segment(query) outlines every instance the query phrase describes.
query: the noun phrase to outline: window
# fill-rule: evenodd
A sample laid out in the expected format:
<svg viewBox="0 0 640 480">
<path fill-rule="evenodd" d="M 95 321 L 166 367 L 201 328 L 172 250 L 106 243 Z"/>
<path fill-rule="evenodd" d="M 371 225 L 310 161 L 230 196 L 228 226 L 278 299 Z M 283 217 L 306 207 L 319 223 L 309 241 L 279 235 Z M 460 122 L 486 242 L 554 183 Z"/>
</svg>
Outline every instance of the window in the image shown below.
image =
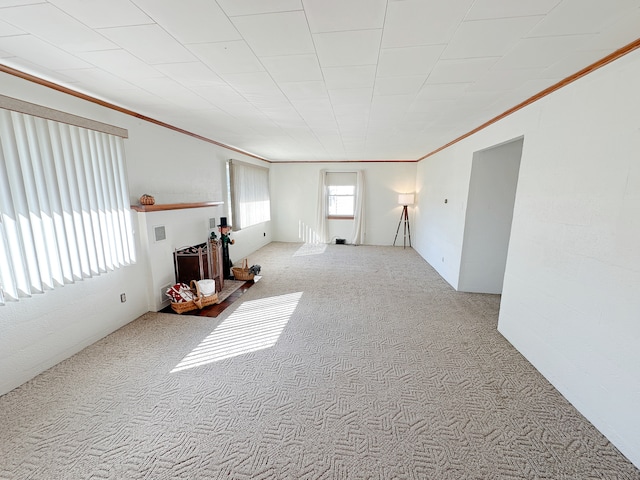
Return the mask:
<svg viewBox="0 0 640 480">
<path fill-rule="evenodd" d="M 327 218 L 350 219 L 354 219 L 356 190 L 356 173 L 348 172 L 326 172 L 327 198 Z"/>
<path fill-rule="evenodd" d="M 365 191 L 364 172 L 360 170 L 353 172 L 329 172 L 324 169 L 320 171 L 319 180 L 316 229 L 315 234 L 318 242 L 329 243 L 329 219 L 352 219 L 354 222 L 345 222 L 352 225 L 351 244 L 364 244 L 365 234 Z M 341 215 L 349 211 L 349 215 Z"/>
<path fill-rule="evenodd" d="M 234 230 L 240 230 L 261 223 L 270 221 L 269 169 L 231 159 L 228 163 L 228 183 L 231 205 L 231 224 Z"/>
<path fill-rule="evenodd" d="M 123 140 L 120 136 L 0 108 L 0 305 L 12 301 L 106 272 L 134 262 L 135 256 L 125 172 Z M 56 118 L 67 115 L 56 111 Z"/>
<path fill-rule="evenodd" d="M 328 214 L 329 218 L 334 217 L 344 217 L 353 218 L 355 199 L 355 186 L 328 186 L 328 192 L 327 196 L 328 204 Z"/>
</svg>

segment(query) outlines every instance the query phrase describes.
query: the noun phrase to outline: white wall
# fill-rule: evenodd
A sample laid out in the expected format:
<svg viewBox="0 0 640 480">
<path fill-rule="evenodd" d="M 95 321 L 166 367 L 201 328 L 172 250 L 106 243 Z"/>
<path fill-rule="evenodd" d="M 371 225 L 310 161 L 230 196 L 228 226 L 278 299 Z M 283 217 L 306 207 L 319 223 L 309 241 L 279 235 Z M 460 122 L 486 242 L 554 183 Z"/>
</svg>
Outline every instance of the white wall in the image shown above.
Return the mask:
<svg viewBox="0 0 640 480">
<path fill-rule="evenodd" d="M 488 293 L 498 294 L 502 292 L 517 184 L 523 141 L 519 139 L 501 145 L 474 153 L 473 158 L 465 222 L 460 274 L 458 290 L 467 292 Z"/>
<path fill-rule="evenodd" d="M 397 203 L 397 193 L 414 191 L 416 163 L 361 163 L 344 164 L 323 163 L 272 164 L 270 172 L 271 178 L 274 240 L 286 242 L 296 242 L 311 241 L 316 230 L 316 217 L 320 170 L 348 171 L 363 170 L 365 178 L 365 210 L 366 232 L 365 243 L 372 245 L 392 245 L 402 208 Z M 340 226 L 333 226 L 332 236 L 340 236 L 343 232 L 339 230 Z M 345 222 L 340 219 L 333 222 Z"/>
<path fill-rule="evenodd" d="M 173 248 L 205 242 L 208 234 L 208 218 L 214 216 L 218 219 L 226 214 L 226 206 L 153 213 L 132 213 L 138 263 L 107 274 L 0 307 L 0 394 L 5 393 L 146 312 L 155 309 L 160 301 L 159 287 L 173 277 Z M 134 204 L 142 193 L 154 194 L 157 203 L 225 201 L 224 162 L 231 157 L 254 161 L 220 147 L 8 75 L 0 73 L 2 94 L 129 129 L 129 137 L 125 142 L 125 148 L 130 196 Z M 231 252 L 232 260 L 238 260 L 270 241 L 270 223 L 239 232 Z M 153 244 L 150 230 L 156 223 L 167 226 L 168 240 L 161 244 Z M 127 303 L 120 304 L 120 293 L 126 293 Z"/>
<path fill-rule="evenodd" d="M 443 266 L 440 257 L 450 259 L 449 264 L 460 263 L 466 195 L 473 152 L 525 135 L 498 329 L 543 375 L 635 464 L 640 467 L 640 330 L 640 217 L 640 116 L 640 51 L 635 51 L 418 164 L 419 199 L 417 250 L 455 287 L 459 283 L 454 271 Z M 448 206 L 442 204 L 442 197 L 455 198 Z"/>
<path fill-rule="evenodd" d="M 418 164 L 416 179 L 417 203 L 414 208 L 416 220 L 414 224 L 414 249 L 437 270 L 440 275 L 455 288 L 457 288 L 460 270 L 467 196 L 471 169 L 471 154 L 460 154 L 459 143 L 432 157 L 429 157 Z"/>
</svg>

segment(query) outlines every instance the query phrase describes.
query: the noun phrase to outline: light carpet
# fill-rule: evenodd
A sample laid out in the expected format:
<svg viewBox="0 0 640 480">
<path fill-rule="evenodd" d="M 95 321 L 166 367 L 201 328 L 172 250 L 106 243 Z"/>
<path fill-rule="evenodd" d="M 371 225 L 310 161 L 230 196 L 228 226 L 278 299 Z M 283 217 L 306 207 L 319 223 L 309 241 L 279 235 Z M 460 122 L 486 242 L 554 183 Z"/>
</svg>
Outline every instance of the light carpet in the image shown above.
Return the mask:
<svg viewBox="0 0 640 480">
<path fill-rule="evenodd" d="M 262 268 L 263 278 L 216 319 L 160 314 L 145 315 L 22 386 L 0 398 L 0 479 L 561 479 L 640 479 L 640 473 L 496 331 L 500 296 L 456 293 L 411 248 L 332 246 L 322 249 L 274 242 L 251 256 Z"/>
</svg>

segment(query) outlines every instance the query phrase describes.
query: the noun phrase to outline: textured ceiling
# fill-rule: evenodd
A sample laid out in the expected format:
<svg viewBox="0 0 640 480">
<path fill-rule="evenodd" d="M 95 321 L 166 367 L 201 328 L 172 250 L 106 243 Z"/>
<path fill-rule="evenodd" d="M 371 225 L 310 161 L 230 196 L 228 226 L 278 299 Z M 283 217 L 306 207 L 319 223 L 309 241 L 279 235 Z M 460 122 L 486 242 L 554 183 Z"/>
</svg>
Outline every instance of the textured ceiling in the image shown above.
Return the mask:
<svg viewBox="0 0 640 480">
<path fill-rule="evenodd" d="M 640 27 L 640 0 L 216 0 L 0 0 L 0 63 L 273 161 L 364 160 L 415 160 L 638 38 Z"/>
</svg>

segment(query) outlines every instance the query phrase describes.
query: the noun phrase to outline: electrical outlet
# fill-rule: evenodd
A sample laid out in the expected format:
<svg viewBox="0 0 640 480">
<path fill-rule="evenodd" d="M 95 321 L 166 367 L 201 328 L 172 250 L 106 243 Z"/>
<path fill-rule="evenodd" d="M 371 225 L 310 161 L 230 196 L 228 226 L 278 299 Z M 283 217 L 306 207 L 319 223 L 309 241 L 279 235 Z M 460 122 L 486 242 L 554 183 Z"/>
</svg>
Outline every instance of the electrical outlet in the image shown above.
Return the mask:
<svg viewBox="0 0 640 480">
<path fill-rule="evenodd" d="M 120 295 L 120 299 L 121 303 L 125 303 L 126 301 L 126 295 L 125 293 L 121 293 Z"/>
</svg>

